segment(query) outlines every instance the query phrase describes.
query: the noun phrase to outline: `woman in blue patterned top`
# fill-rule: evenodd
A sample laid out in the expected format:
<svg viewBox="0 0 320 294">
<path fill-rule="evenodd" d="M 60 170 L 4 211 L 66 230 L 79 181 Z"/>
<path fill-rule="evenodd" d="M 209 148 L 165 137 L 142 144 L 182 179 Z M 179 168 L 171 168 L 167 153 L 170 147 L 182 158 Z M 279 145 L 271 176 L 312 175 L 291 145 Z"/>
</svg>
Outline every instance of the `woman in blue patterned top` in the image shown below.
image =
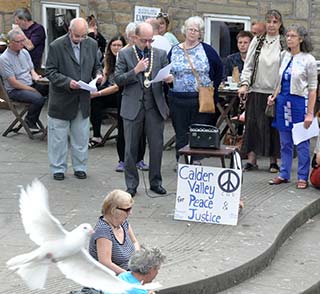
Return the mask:
<svg viewBox="0 0 320 294">
<path fill-rule="evenodd" d="M 203 86 L 208 86 L 212 84 L 215 88 L 214 101 L 216 104 L 218 100 L 218 88 L 222 79 L 223 66 L 219 56 L 215 50 L 209 45 L 201 41 L 203 35 L 204 25 L 203 19 L 197 16 L 187 18 L 181 32 L 185 35 L 185 41 L 173 47 L 167 56 L 172 64 L 172 73 L 174 77 L 173 86 L 169 91 L 168 95 L 171 114 L 173 125 L 176 135 L 176 159 L 179 160 L 178 150 L 188 143 L 188 136 L 189 126 L 194 123 L 199 123 L 215 125 L 217 120 L 218 114 L 199 113 L 198 94 L 198 85 L 195 77 L 192 71 L 187 57 L 184 51 L 184 47 L 189 55 L 196 72 L 197 71 Z"/>
<path fill-rule="evenodd" d="M 128 263 L 130 258 L 134 251 L 139 249 L 140 246 L 127 219 L 131 212 L 133 204 L 133 200 L 130 194 L 121 190 L 114 190 L 107 195 L 103 202 L 102 209 L 102 216 L 100 216 L 95 228 L 95 233 L 92 235 L 89 246 L 89 253 L 97 260 L 106 266 L 117 274 L 119 274 L 128 270 Z"/>
</svg>

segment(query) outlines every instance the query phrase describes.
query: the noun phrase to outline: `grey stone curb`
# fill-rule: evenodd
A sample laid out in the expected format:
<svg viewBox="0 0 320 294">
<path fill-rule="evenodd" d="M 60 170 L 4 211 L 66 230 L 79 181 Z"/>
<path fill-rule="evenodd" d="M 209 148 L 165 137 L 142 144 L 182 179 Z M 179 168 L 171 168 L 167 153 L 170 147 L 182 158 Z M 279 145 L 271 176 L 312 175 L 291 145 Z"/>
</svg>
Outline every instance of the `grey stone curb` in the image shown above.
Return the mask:
<svg viewBox="0 0 320 294">
<path fill-rule="evenodd" d="M 257 257 L 238 267 L 218 275 L 191 283 L 165 289 L 159 291 L 158 294 L 214 294 L 232 287 L 250 278 L 266 268 L 273 259 L 281 246 L 293 232 L 311 218 L 320 212 L 320 199 L 317 199 L 311 203 L 291 218 L 285 226 L 280 232 L 273 244 L 267 250 Z M 303 293 L 308 294 L 320 293 L 320 282 L 314 285 Z"/>
</svg>

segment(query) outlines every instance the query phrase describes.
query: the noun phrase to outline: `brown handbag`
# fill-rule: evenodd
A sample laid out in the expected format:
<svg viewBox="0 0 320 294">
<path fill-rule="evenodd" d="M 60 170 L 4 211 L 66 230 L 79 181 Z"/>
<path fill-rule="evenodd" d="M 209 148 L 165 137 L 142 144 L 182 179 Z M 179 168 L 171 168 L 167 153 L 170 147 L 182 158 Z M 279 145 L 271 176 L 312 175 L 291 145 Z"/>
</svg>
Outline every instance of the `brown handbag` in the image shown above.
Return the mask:
<svg viewBox="0 0 320 294">
<path fill-rule="evenodd" d="M 212 86 L 206 87 L 201 85 L 201 82 L 198 74 L 194 68 L 192 62 L 188 53 L 183 43 L 183 48 L 186 56 L 188 60 L 193 73 L 197 81 L 198 86 L 198 90 L 199 112 L 202 113 L 215 113 L 214 94 L 214 87 Z"/>
</svg>

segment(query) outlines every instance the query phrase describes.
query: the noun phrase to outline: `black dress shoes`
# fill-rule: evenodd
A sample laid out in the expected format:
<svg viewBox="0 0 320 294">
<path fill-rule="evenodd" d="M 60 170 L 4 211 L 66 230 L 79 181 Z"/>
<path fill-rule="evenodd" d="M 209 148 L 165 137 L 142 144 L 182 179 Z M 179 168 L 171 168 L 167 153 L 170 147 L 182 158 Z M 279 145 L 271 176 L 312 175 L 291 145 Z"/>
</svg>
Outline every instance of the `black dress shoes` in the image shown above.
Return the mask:
<svg viewBox="0 0 320 294">
<path fill-rule="evenodd" d="M 136 193 L 136 189 L 130 188 L 129 188 L 125 191 L 131 195 L 131 197 L 134 197 Z"/>
<path fill-rule="evenodd" d="M 59 173 L 54 173 L 53 176 L 54 180 L 58 180 L 59 181 L 64 180 L 65 176 L 64 178 L 64 173 L 57 172 Z"/>
<path fill-rule="evenodd" d="M 152 186 L 151 185 L 150 190 L 158 194 L 165 194 L 168 192 L 160 185 L 158 186 Z"/>
<path fill-rule="evenodd" d="M 74 174 L 75 177 L 79 179 L 86 179 L 87 177 L 86 172 L 82 171 L 75 171 Z"/>
</svg>

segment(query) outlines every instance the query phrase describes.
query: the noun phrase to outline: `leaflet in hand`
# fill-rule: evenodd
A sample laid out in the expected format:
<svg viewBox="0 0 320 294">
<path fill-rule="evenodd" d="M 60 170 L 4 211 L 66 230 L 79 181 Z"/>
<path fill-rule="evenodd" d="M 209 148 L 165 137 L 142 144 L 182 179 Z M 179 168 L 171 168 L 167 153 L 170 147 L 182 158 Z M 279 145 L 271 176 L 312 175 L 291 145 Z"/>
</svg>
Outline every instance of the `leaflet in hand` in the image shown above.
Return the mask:
<svg viewBox="0 0 320 294">
<path fill-rule="evenodd" d="M 95 92 L 97 91 L 96 84 L 96 83 L 98 79 L 98 77 L 97 77 L 91 81 L 89 82 L 91 83 L 86 83 L 80 80 L 79 82 L 78 80 L 78 84 L 80 85 L 80 88 L 91 92 Z"/>
<path fill-rule="evenodd" d="M 169 64 L 160 70 L 159 71 L 158 73 L 154 79 L 149 82 L 152 83 L 153 83 L 162 81 L 169 76 L 170 72 L 172 66 L 171 63 Z"/>
<path fill-rule="evenodd" d="M 303 124 L 305 123 L 303 122 L 293 124 L 292 132 L 292 136 L 294 144 L 297 145 L 300 143 L 313 137 L 319 136 L 319 128 L 318 119 L 319 118 L 315 117 L 312 122 L 312 123 L 308 129 L 305 129 Z"/>
</svg>

